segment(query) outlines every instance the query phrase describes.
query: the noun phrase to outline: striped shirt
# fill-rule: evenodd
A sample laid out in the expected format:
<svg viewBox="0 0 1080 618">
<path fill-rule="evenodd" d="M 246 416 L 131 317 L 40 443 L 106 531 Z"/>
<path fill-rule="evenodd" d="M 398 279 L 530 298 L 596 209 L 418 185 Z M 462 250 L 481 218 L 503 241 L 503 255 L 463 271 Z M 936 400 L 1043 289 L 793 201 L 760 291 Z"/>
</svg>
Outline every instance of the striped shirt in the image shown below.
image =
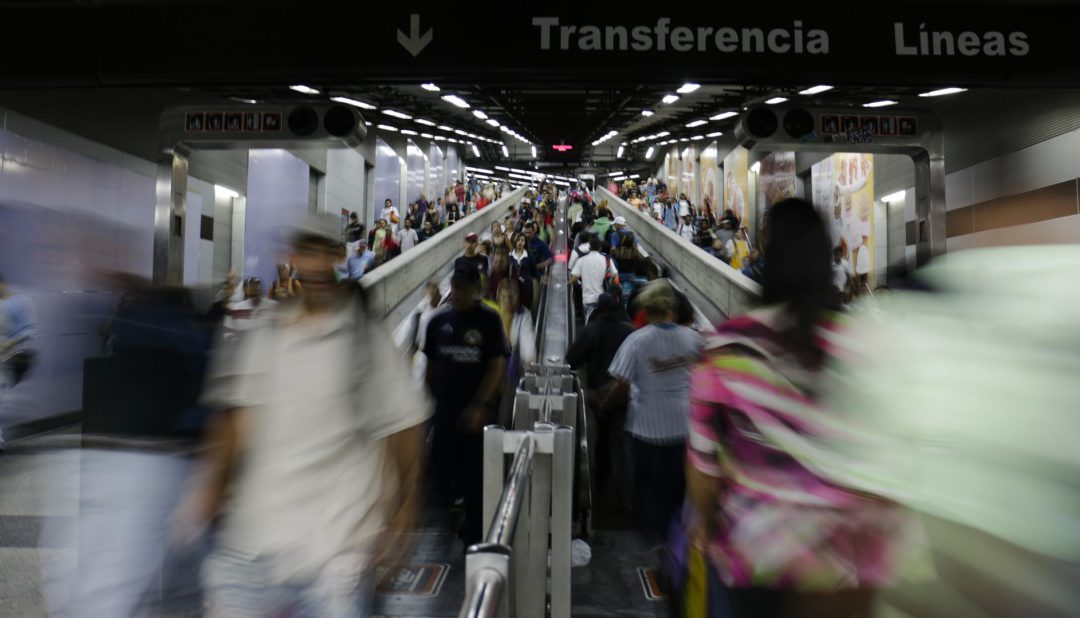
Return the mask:
<svg viewBox="0 0 1080 618">
<path fill-rule="evenodd" d="M 672 444 L 682 442 L 687 436 L 690 408 L 690 381 L 693 365 L 699 360 L 704 342 L 697 332 L 689 328 L 672 324 L 647 325 L 631 334 L 619 349 L 608 371 L 613 377 L 631 385 L 626 430 L 643 441 L 656 444 Z"/>
</svg>

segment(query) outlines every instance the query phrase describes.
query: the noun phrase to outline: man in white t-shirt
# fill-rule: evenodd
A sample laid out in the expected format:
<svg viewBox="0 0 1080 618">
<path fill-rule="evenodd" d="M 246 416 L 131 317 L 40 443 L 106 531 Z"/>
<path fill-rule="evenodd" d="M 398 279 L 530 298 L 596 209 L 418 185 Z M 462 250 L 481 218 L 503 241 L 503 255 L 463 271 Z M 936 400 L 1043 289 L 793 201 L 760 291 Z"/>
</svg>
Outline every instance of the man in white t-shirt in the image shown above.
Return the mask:
<svg viewBox="0 0 1080 618">
<path fill-rule="evenodd" d="M 403 254 L 415 247 L 419 241 L 419 237 L 416 230 L 412 229 L 412 219 L 407 217 L 404 221 L 402 229 L 396 233 L 395 238 L 400 248 L 401 253 Z"/>
<path fill-rule="evenodd" d="M 586 323 L 598 304 L 600 295 L 604 292 L 605 279 L 610 276 L 614 278 L 618 274 L 613 262 L 609 257 L 600 252 L 601 247 L 599 239 L 592 237 L 589 242 L 590 252 L 577 260 L 571 271 L 571 284 L 580 282 L 582 290 L 582 300 L 585 314 Z"/>
<path fill-rule="evenodd" d="M 846 302 L 849 300 L 848 296 L 849 286 L 855 275 L 854 271 L 849 260 L 844 257 L 842 248 L 838 246 L 833 249 L 833 260 L 832 267 L 834 287 L 840 296 L 842 302 Z"/>
<path fill-rule="evenodd" d="M 210 617 L 314 616 L 360 616 L 370 612 L 373 568 L 389 555 L 397 536 L 415 523 L 421 494 L 423 427 L 430 413 L 426 397 L 415 387 L 382 322 L 364 309 L 359 291 L 335 282 L 334 269 L 344 249 L 336 216 L 315 213 L 294 230 L 292 263 L 305 289 L 301 302 L 282 304 L 269 313 L 210 374 L 203 400 L 219 414 L 208 436 L 204 474 L 179 511 L 180 530 L 187 536 L 225 512 L 214 550 L 204 563 L 202 575 Z"/>
<path fill-rule="evenodd" d="M 386 220 L 389 225 L 392 232 L 396 233 L 399 227 L 400 219 L 400 214 L 397 208 L 393 204 L 392 199 L 386 199 L 379 218 Z"/>
<path fill-rule="evenodd" d="M 868 236 L 862 235 L 862 241 L 855 254 L 855 264 L 854 266 L 856 278 L 856 282 L 859 287 L 858 293 L 862 293 L 869 284 L 869 276 L 871 268 L 871 258 L 870 249 L 867 244 L 869 240 Z"/>
</svg>

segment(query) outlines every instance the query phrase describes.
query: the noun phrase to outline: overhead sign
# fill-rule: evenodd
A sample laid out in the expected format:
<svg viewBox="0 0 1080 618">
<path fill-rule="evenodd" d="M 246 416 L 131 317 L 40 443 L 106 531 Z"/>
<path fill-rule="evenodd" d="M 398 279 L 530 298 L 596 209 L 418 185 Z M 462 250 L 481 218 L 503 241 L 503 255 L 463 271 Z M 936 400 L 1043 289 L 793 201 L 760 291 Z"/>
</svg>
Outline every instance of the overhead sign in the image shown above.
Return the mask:
<svg viewBox="0 0 1080 618">
<path fill-rule="evenodd" d="M 564 144 L 557 144 L 552 146 L 553 149 L 561 153 L 564 153 L 573 150 L 573 146 Z"/>
<path fill-rule="evenodd" d="M 662 4 L 627 12 L 623 3 L 579 3 L 569 9 L 534 3 L 474 3 L 466 14 L 454 3 L 349 3 L 308 0 L 234 2 L 206 0 L 197 11 L 177 11 L 172 3 L 45 3 L 40 7 L 3 7 L 0 16 L 14 26 L 7 34 L 9 47 L 46 50 L 0 66 L 0 84 L 111 85 L 355 84 L 454 77 L 454 82 L 542 81 L 637 79 L 647 73 L 653 82 L 709 81 L 799 86 L 813 83 L 848 84 L 999 86 L 1080 86 L 1075 45 L 1075 11 L 1069 3 L 1033 0 L 995 1 L 992 10 L 964 0 L 919 1 L 881 0 L 855 10 L 850 0 L 829 0 L 792 6 L 777 0 L 745 3 Z M 159 30 L 146 24 L 168 24 L 170 32 L 182 32 L 200 44 L 186 47 L 183 54 L 147 52 L 167 49 Z M 220 23 L 246 23 L 226 37 L 217 36 Z M 435 24 L 462 31 L 462 36 L 435 36 Z M 298 18 L 318 17 L 319 28 L 297 28 Z M 475 33 L 499 33 L 491 46 L 474 39 Z"/>
<path fill-rule="evenodd" d="M 357 109 L 343 104 L 301 101 L 296 103 L 215 105 L 211 107 L 188 106 L 168 109 L 162 114 L 161 123 L 164 144 L 203 147 L 277 147 L 295 143 L 325 142 L 330 145 L 355 146 L 365 139 L 367 128 Z"/>
</svg>

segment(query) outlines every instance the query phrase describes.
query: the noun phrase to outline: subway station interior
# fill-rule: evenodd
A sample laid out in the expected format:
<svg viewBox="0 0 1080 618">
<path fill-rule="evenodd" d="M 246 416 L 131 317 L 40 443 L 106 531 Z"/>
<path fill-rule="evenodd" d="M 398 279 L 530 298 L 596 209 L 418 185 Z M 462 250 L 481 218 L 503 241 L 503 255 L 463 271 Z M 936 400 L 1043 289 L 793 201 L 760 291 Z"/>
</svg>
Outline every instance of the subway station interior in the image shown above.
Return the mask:
<svg viewBox="0 0 1080 618">
<path fill-rule="evenodd" d="M 10 51 L 0 57 L 0 617 L 248 617 L 769 617 L 979 618 L 1080 616 L 1080 312 L 1080 57 L 1074 32 L 1080 1 L 986 0 L 719 3 L 682 7 L 479 2 L 405 3 L 245 0 L 0 0 Z"/>
</svg>

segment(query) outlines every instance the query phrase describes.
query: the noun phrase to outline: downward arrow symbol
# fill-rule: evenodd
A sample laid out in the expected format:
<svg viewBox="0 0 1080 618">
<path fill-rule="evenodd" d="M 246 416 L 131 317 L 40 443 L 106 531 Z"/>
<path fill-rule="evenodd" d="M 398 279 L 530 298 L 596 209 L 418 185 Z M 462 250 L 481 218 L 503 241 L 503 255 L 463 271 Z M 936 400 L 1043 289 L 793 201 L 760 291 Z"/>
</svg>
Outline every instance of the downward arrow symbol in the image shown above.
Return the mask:
<svg viewBox="0 0 1080 618">
<path fill-rule="evenodd" d="M 410 14 L 410 20 L 411 28 L 408 36 L 398 28 L 397 33 L 397 40 L 407 51 L 415 57 L 432 41 L 433 35 L 433 28 L 429 28 L 423 35 L 420 35 L 420 14 Z"/>
</svg>

